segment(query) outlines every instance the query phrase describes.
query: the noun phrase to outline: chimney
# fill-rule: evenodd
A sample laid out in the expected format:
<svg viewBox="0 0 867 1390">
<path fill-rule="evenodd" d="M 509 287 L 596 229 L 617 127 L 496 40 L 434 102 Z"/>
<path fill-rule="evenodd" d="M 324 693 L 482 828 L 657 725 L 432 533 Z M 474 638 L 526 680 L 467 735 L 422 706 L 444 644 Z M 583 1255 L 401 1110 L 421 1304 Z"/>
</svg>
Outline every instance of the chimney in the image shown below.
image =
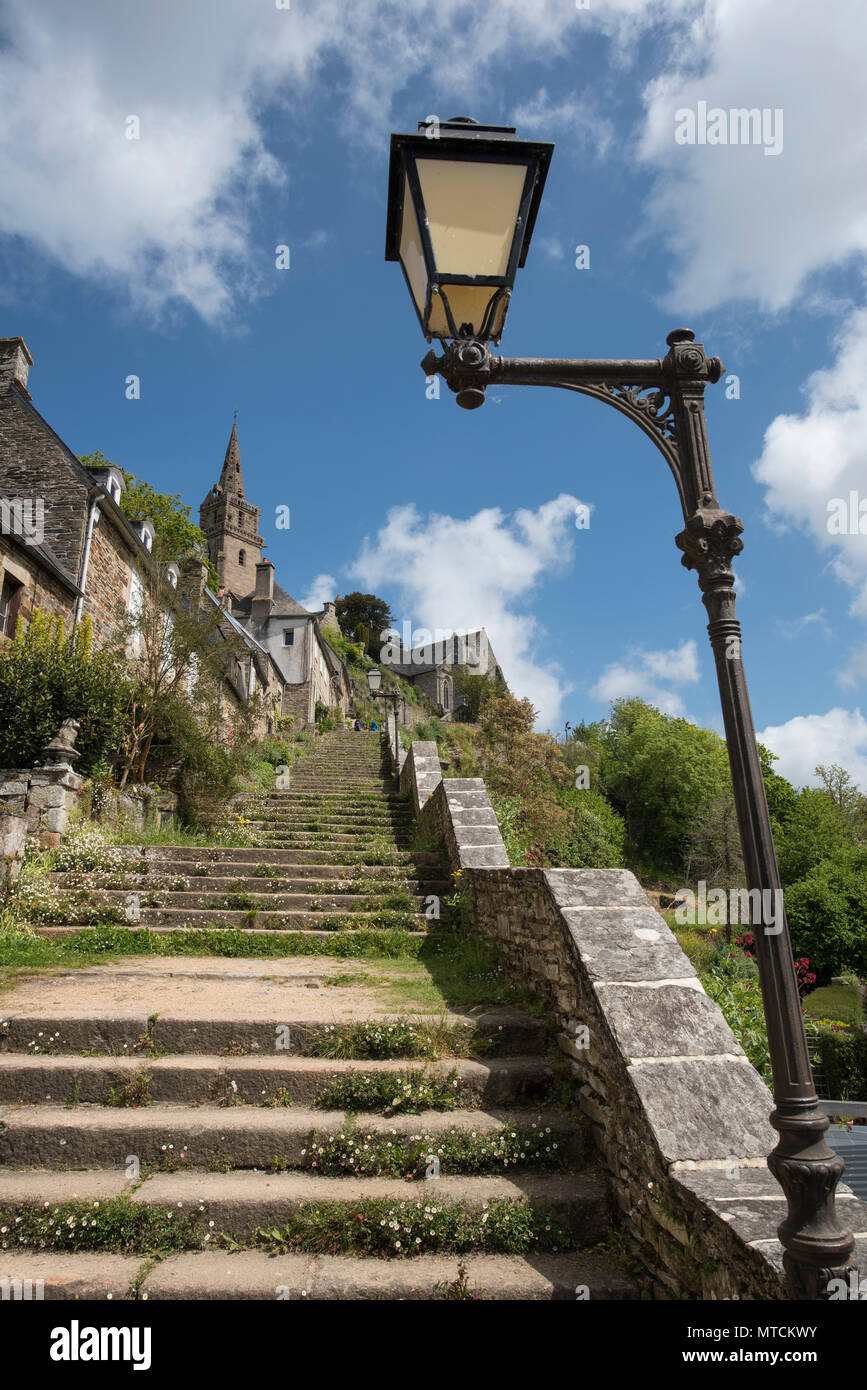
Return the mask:
<svg viewBox="0 0 867 1390">
<path fill-rule="evenodd" d="M 193 555 L 183 558 L 180 562 L 180 578 L 178 586 L 179 592 L 187 598 L 191 612 L 196 612 L 202 607 L 204 590 L 207 582 L 207 564 L 201 556 Z"/>
<path fill-rule="evenodd" d="M 251 616 L 254 622 L 261 623 L 269 617 L 274 598 L 274 565 L 266 559 L 256 565 L 256 576 L 255 587 L 251 607 Z"/>
<path fill-rule="evenodd" d="M 7 387 L 10 383 L 14 384 L 27 400 L 31 400 L 27 389 L 29 368 L 34 362 L 23 338 L 19 337 L 0 338 L 0 388 Z"/>
<path fill-rule="evenodd" d="M 336 612 L 336 603 L 333 601 L 326 601 L 323 606 L 323 614 L 320 620 L 320 627 L 325 628 L 329 628 L 339 632 L 340 630 Z"/>
</svg>

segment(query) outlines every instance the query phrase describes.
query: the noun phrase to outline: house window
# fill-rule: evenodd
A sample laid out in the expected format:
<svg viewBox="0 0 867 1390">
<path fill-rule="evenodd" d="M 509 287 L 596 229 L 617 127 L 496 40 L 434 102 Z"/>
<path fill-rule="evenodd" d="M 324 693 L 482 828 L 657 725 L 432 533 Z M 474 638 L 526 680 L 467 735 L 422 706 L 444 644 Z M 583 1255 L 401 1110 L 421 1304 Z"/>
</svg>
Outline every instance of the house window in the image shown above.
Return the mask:
<svg viewBox="0 0 867 1390">
<path fill-rule="evenodd" d="M 245 565 L 245 549 L 240 549 L 238 556 L 238 561 L 239 565 Z"/>
<path fill-rule="evenodd" d="M 283 645 L 287 647 L 294 645 L 294 629 L 285 629 L 283 632 Z"/>
<path fill-rule="evenodd" d="M 443 706 L 445 710 L 448 710 L 450 706 L 450 692 L 448 683 L 444 681 L 443 688 Z"/>
<path fill-rule="evenodd" d="M 0 593 L 0 635 L 14 637 L 24 588 L 23 584 L 8 574 L 4 576 Z"/>
</svg>

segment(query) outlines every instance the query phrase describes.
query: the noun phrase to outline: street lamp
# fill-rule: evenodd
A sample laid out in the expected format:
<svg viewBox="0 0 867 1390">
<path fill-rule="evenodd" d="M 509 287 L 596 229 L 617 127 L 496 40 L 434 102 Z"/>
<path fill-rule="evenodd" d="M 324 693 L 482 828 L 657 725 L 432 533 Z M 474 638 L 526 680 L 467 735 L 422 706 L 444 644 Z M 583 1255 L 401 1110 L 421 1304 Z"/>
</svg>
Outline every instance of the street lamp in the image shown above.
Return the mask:
<svg viewBox="0 0 867 1390">
<path fill-rule="evenodd" d="M 426 340 L 465 337 L 499 343 L 517 269 L 524 264 L 554 145 L 517 140 L 513 127 L 484 126 L 466 116 L 440 123 L 435 117 L 419 125 L 419 134 L 392 135 L 386 259 L 400 261 Z"/>
<path fill-rule="evenodd" d="M 393 135 L 386 259 L 400 258 L 426 337 L 445 340 L 441 357 L 430 351 L 420 364 L 427 375 L 441 374 L 463 408 L 481 407 L 488 385 L 541 385 L 574 391 L 607 403 L 632 420 L 655 443 L 672 472 L 681 503 L 685 528 L 675 537 L 685 568 L 697 570 L 715 659 L 746 877 L 761 902 L 781 903 L 781 886 L 742 658 L 740 626 L 735 616 L 733 559 L 742 549 L 743 521 L 722 508 L 716 495 L 704 410 L 704 387 L 721 379 L 722 361 L 708 357 L 690 329 L 676 329 L 667 336 L 668 353 L 661 359 L 524 359 L 493 356 L 487 343 L 498 340 L 517 267 L 523 264 L 553 146 L 518 142 L 513 129 L 474 126 L 463 118 L 441 124 L 438 137 Z M 787 1197 L 788 1212 L 778 1229 L 790 1291 L 794 1298 L 826 1297 L 829 1279 L 849 1276 L 854 1237 L 841 1227 L 835 1209 L 835 1191 L 845 1163 L 824 1141 L 829 1121 L 819 1108 L 810 1063 L 788 927 L 783 913 L 775 913 L 775 920 L 754 933 L 774 1086 L 775 1107 L 770 1118 L 780 1137 L 767 1162 Z M 492 162 L 524 163 L 525 183 L 519 204 L 502 191 L 486 205 Z M 479 276 L 479 244 L 511 247 L 501 281 Z M 456 292 L 443 286 L 477 287 L 483 279 L 491 298 L 482 311 L 480 298 L 461 298 L 457 314 L 439 303 Z M 427 156 L 442 161 L 433 178 L 412 172 Z M 481 180 L 475 191 L 473 169 Z"/>
<path fill-rule="evenodd" d="M 395 750 L 394 755 L 395 775 L 399 775 L 399 752 L 400 748 L 398 714 L 398 707 L 400 698 L 399 693 L 396 689 L 390 692 L 380 690 L 382 679 L 382 672 L 377 668 L 371 668 L 368 672 L 368 684 L 370 692 L 373 697 L 392 701 L 395 727 Z"/>
</svg>

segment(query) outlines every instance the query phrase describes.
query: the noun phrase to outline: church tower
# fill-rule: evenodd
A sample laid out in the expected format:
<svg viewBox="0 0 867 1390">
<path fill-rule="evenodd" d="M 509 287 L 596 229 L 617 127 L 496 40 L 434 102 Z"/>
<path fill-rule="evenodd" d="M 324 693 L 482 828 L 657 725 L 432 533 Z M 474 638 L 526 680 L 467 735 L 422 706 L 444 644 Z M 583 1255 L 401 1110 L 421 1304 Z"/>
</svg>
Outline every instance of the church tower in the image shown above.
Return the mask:
<svg viewBox="0 0 867 1390">
<path fill-rule="evenodd" d="M 212 488 L 200 506 L 199 524 L 207 539 L 209 556 L 219 575 L 223 589 L 241 597 L 254 593 L 256 582 L 256 565 L 261 562 L 264 540 L 259 534 L 259 509 L 246 501 L 236 423 L 233 423 L 219 482 Z"/>
</svg>

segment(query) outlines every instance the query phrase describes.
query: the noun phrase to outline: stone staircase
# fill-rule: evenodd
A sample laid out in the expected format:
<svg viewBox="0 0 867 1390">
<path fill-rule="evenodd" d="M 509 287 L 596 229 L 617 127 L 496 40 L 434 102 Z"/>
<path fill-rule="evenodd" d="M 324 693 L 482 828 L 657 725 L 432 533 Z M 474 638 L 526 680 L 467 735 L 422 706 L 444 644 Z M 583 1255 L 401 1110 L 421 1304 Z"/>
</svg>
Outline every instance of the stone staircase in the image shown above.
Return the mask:
<svg viewBox="0 0 867 1390">
<path fill-rule="evenodd" d="M 636 1283 L 618 1266 L 604 1183 L 542 1019 L 509 1007 L 409 1011 L 393 996 L 400 962 L 291 954 L 226 958 L 212 955 L 126 956 L 105 965 L 22 977 L 0 1006 L 0 1279 L 18 1279 L 52 1298 L 635 1299 Z M 163 934 L 208 927 L 293 934 L 393 930 L 392 913 L 423 953 L 439 928 L 423 905 L 452 887 L 437 853 L 414 851 L 410 813 L 381 770 L 377 736 L 328 734 L 294 769 L 289 790 L 274 793 L 245 816 L 263 844 L 252 849 L 157 847 L 128 857 L 134 887 L 94 888 L 109 903 L 139 893 L 138 926 Z M 226 881 L 255 900 L 255 908 L 202 905 L 199 897 L 226 894 Z M 81 887 L 57 876 L 58 899 L 73 908 Z M 148 886 L 157 878 L 195 875 L 197 888 Z M 41 929 L 52 936 L 86 929 L 71 911 L 67 922 Z M 337 924 L 322 928 L 323 911 Z"/>
</svg>

